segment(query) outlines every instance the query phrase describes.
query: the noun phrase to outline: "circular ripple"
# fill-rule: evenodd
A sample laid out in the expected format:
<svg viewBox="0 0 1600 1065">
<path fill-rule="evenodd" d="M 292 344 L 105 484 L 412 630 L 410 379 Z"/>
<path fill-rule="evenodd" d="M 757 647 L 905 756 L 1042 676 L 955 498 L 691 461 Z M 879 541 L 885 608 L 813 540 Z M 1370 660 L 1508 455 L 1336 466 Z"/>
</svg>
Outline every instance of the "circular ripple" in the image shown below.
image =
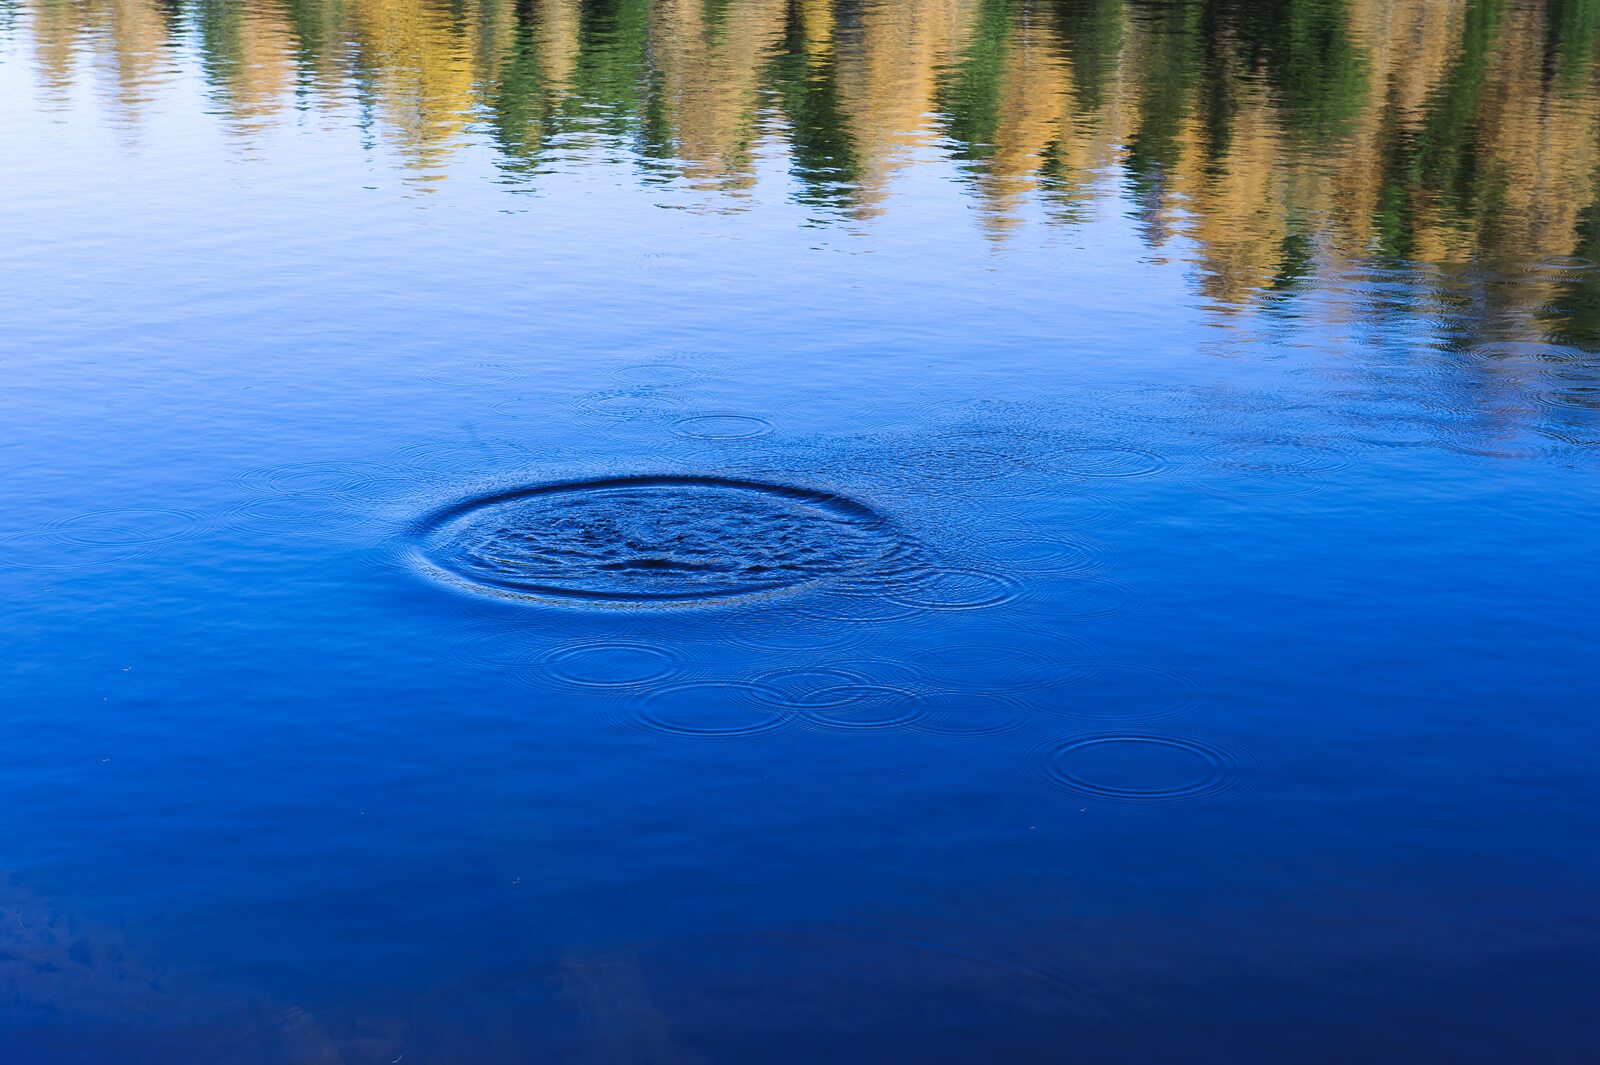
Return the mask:
<svg viewBox="0 0 1600 1065">
<path fill-rule="evenodd" d="M 832 666 L 796 666 L 767 671 L 754 678 L 757 691 L 775 698 L 774 705 L 787 709 L 812 711 L 847 707 L 861 702 L 863 697 L 853 693 L 853 689 L 868 683 L 868 675 L 857 670 Z"/>
<path fill-rule="evenodd" d="M 193 512 L 160 508 L 115 508 L 56 519 L 31 532 L 0 537 L 0 569 L 65 569 L 134 561 L 157 551 L 163 546 L 192 537 L 212 527 L 204 517 Z"/>
<path fill-rule="evenodd" d="M 653 387 L 680 385 L 701 379 L 705 373 L 691 364 L 680 362 L 653 362 L 635 364 L 614 368 L 611 373 L 620 380 L 630 385 Z"/>
<path fill-rule="evenodd" d="M 680 416 L 686 401 L 681 395 L 665 393 L 661 389 L 642 388 L 600 391 L 581 396 L 574 405 L 577 413 L 609 421 L 654 421 Z"/>
<path fill-rule="evenodd" d="M 925 611 L 896 600 L 884 591 L 873 592 L 865 589 L 830 589 L 827 594 L 807 600 L 794 606 L 794 610 L 803 620 L 834 625 L 862 625 L 898 622 L 925 615 Z"/>
<path fill-rule="evenodd" d="M 1417 448 L 1433 446 L 1438 434 L 1436 425 L 1427 419 L 1418 417 L 1367 417 L 1352 414 L 1339 416 L 1350 428 L 1335 434 L 1340 441 L 1361 448 Z"/>
<path fill-rule="evenodd" d="M 1390 285 L 1411 280 L 1410 275 L 1404 267 L 1387 268 L 1375 265 L 1365 265 L 1330 274 L 1330 280 L 1358 286 L 1373 285 Z"/>
<path fill-rule="evenodd" d="M 1092 477 L 1133 477 L 1150 475 L 1160 470 L 1166 464 L 1160 457 L 1150 453 L 1126 448 L 1105 447 L 1101 448 L 1071 448 L 1058 452 L 1062 464 L 1058 472 L 1069 475 Z"/>
<path fill-rule="evenodd" d="M 922 448 L 890 456 L 890 463 L 924 480 L 964 483 L 985 481 L 1014 475 L 1026 467 L 1026 461 L 1018 456 L 991 447 L 962 443 L 951 443 Z"/>
<path fill-rule="evenodd" d="M 994 735 L 1018 730 L 1027 726 L 1033 718 L 1030 705 L 1012 695 L 995 692 L 976 692 L 955 696 L 946 695 L 930 702 L 929 708 L 910 725 L 915 730 L 946 735 Z"/>
<path fill-rule="evenodd" d="M 849 684 L 813 692 L 813 698 L 828 708 L 805 712 L 797 719 L 809 724 L 847 730 L 877 730 L 906 727 L 918 724 L 928 716 L 929 706 L 922 694 L 895 686 L 876 684 Z"/>
<path fill-rule="evenodd" d="M 903 658 L 888 658 L 855 654 L 847 654 L 808 663 L 809 665 L 843 669 L 862 675 L 869 684 L 890 688 L 897 688 L 917 692 L 926 692 L 931 686 L 931 672 L 920 662 Z"/>
<path fill-rule="evenodd" d="M 626 689 L 659 683 L 678 675 L 685 668 L 682 657 L 667 647 L 638 641 L 606 639 L 571 643 L 551 650 L 538 660 L 537 667 L 551 678 L 577 687 L 611 689 Z"/>
<path fill-rule="evenodd" d="M 772 708 L 778 701 L 778 694 L 748 682 L 693 681 L 661 688 L 640 699 L 629 718 L 630 723 L 649 730 L 681 736 L 704 738 L 749 736 L 781 728 L 792 720 L 792 715 Z"/>
<path fill-rule="evenodd" d="M 1203 798 L 1223 793 L 1236 782 L 1236 762 L 1220 748 L 1195 740 L 1155 734 L 1124 732 L 1083 736 L 1050 745 L 1042 749 L 1044 776 L 1054 785 L 1085 796 L 1124 803 L 1150 803 Z"/>
<path fill-rule="evenodd" d="M 1016 566 L 1029 573 L 1067 573 L 1093 568 L 1102 561 L 1100 553 L 1095 547 L 1078 540 L 1025 537 L 1019 537 L 997 541 L 987 545 L 987 553 L 996 560 Z"/>
<path fill-rule="evenodd" d="M 1008 642 L 997 640 L 981 642 L 951 642 L 922 652 L 930 673 L 937 683 L 956 691 L 1009 692 L 1055 690 L 1073 672 L 1062 657 L 1051 649 L 1032 646 L 1015 640 Z M 1082 650 L 1074 640 L 1072 650 Z"/>
<path fill-rule="evenodd" d="M 429 652 L 445 660 L 458 661 L 488 671 L 515 674 L 538 662 L 556 649 L 555 641 L 540 634 L 527 632 L 521 626 L 492 625 L 487 627 L 466 629 L 452 634 L 450 638 L 427 642 L 425 646 Z"/>
<path fill-rule="evenodd" d="M 679 436 L 713 440 L 744 440 L 766 435 L 774 430 L 772 423 L 761 417 L 731 412 L 706 412 L 681 418 L 672 424 L 671 430 Z"/>
<path fill-rule="evenodd" d="M 1533 430 L 1533 439 L 1497 438 L 1491 433 L 1451 432 L 1443 435 L 1435 442 L 1440 449 L 1463 455 L 1482 458 L 1523 460 L 1545 457 L 1559 450 L 1561 442 L 1540 430 Z"/>
<path fill-rule="evenodd" d="M 1129 586 L 1119 581 L 1102 578 L 1070 575 L 1060 583 L 1057 597 L 1049 604 L 1050 613 L 1055 620 L 1070 618 L 1086 619 L 1111 616 L 1129 611 L 1137 605 L 1138 597 Z"/>
<path fill-rule="evenodd" d="M 1583 270 L 1595 267 L 1596 263 L 1592 260 L 1577 256 L 1557 256 L 1546 256 L 1536 262 L 1540 266 L 1550 268 L 1568 270 Z"/>
<path fill-rule="evenodd" d="M 281 495 L 332 495 L 363 492 L 393 471 L 388 467 L 370 463 L 308 462 L 261 467 L 241 472 L 234 481 L 250 490 Z"/>
<path fill-rule="evenodd" d="M 474 391 L 493 391 L 527 376 L 526 372 L 516 367 L 507 364 L 488 362 L 479 362 L 438 367 L 424 373 L 422 377 L 432 383 Z"/>
<path fill-rule="evenodd" d="M 1600 412 L 1600 385 L 1581 384 L 1538 391 L 1535 399 L 1543 406 L 1563 410 L 1569 410 L 1592 413 Z"/>
<path fill-rule="evenodd" d="M 801 616 L 792 611 L 752 613 L 728 619 L 720 630 L 728 642 L 760 653 L 782 655 L 830 652 L 858 644 L 863 639 L 860 627 Z"/>
<path fill-rule="evenodd" d="M 1249 474 L 1287 475 L 1321 475 L 1335 472 L 1346 467 L 1349 461 L 1335 450 L 1317 445 L 1294 442 L 1253 442 L 1245 445 L 1224 446 L 1225 450 L 1209 459 L 1208 463 L 1212 468 L 1224 471 L 1237 471 Z"/>
<path fill-rule="evenodd" d="M 1587 453 L 1591 458 L 1600 453 L 1600 425 L 1580 424 L 1559 426 L 1543 428 L 1540 432 L 1562 447 L 1574 449 L 1581 454 Z"/>
<path fill-rule="evenodd" d="M 1063 497 L 1053 493 L 1048 501 L 1052 508 L 1047 520 L 1070 526 L 1098 526 L 1104 528 L 1113 528 L 1130 524 L 1136 520 L 1138 515 L 1129 505 L 1118 500 L 1101 495 L 1077 494 Z"/>
<path fill-rule="evenodd" d="M 1324 491 L 1329 485 L 1327 476 L 1348 466 L 1347 456 L 1329 448 L 1293 442 L 1251 442 L 1244 444 L 1219 443 L 1217 451 L 1202 460 L 1201 469 L 1187 480 L 1190 485 L 1213 494 L 1244 497 L 1267 497 L 1301 495 Z"/>
<path fill-rule="evenodd" d="M 514 420 L 540 420 L 549 419 L 566 413 L 569 406 L 565 398 L 553 392 L 542 391 L 531 394 L 511 395 L 486 404 L 483 409 L 486 413 L 502 418 Z"/>
<path fill-rule="evenodd" d="M 482 588 L 563 601 L 602 604 L 692 604 L 779 591 L 869 571 L 902 551 L 904 540 L 887 521 L 862 504 L 840 497 L 788 486 L 724 478 L 659 476 L 616 478 L 523 487 L 451 505 L 426 516 L 413 528 L 419 560 L 436 573 Z"/>
<path fill-rule="evenodd" d="M 1098 493 L 1080 492 L 1078 488 L 1095 482 L 1040 478 L 1017 483 L 1018 491 L 1008 494 L 1006 501 L 1008 513 L 1007 530 L 1025 530 L 1041 535 L 1060 533 L 1074 535 L 1092 529 L 1096 533 L 1137 524 L 1144 514 L 1128 500 L 1111 498 Z"/>
<path fill-rule="evenodd" d="M 415 470 L 444 472 L 453 471 L 481 471 L 511 467 L 526 467 L 536 460 L 536 454 L 524 445 L 510 441 L 425 441 L 402 446 L 389 453 L 399 462 Z"/>
<path fill-rule="evenodd" d="M 1164 385 L 1152 385 L 1096 393 L 1088 402 L 1095 408 L 1103 408 L 1103 412 L 1122 422 L 1129 422 L 1148 426 L 1153 423 L 1192 424 L 1197 417 L 1202 417 L 1203 402 L 1193 389 Z"/>
<path fill-rule="evenodd" d="M 115 508 L 84 513 L 51 522 L 45 528 L 44 537 L 64 546 L 106 549 L 153 547 L 195 536 L 204 526 L 202 516 L 192 512 L 160 508 Z"/>
<path fill-rule="evenodd" d="M 337 519 L 343 510 L 354 505 L 353 501 L 337 496 L 332 497 L 301 495 L 260 495 L 228 505 L 218 511 L 219 521 L 227 527 L 249 529 L 320 525 L 324 525 Z"/>
<path fill-rule="evenodd" d="M 895 589 L 892 594 L 894 601 L 917 609 L 943 611 L 978 609 L 996 606 L 1013 600 L 1021 593 L 1018 583 L 1009 576 L 974 568 L 947 568 L 927 571 L 906 584 Z"/>
</svg>

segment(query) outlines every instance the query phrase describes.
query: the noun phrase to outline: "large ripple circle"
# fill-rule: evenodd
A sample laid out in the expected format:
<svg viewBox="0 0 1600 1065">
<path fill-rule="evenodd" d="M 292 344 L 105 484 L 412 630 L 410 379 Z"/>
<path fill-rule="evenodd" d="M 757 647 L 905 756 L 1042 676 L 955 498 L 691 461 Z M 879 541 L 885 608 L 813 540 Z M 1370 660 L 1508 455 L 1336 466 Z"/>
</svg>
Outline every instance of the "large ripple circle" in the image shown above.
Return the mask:
<svg viewBox="0 0 1600 1065">
<path fill-rule="evenodd" d="M 1159 802 L 1206 797 L 1225 791 L 1235 783 L 1235 762 L 1223 749 L 1192 739 L 1148 733 L 1110 733 L 1080 737 L 1045 748 L 1044 774 L 1051 783 L 1088 797 L 1125 802 Z"/>
<path fill-rule="evenodd" d="M 791 589 L 839 577 L 871 574 L 905 544 L 893 525 L 864 504 L 843 497 L 791 486 L 719 477 L 638 476 L 524 486 L 452 504 L 423 517 L 412 530 L 417 557 L 430 572 L 488 591 L 591 604 L 696 604 Z"/>
</svg>

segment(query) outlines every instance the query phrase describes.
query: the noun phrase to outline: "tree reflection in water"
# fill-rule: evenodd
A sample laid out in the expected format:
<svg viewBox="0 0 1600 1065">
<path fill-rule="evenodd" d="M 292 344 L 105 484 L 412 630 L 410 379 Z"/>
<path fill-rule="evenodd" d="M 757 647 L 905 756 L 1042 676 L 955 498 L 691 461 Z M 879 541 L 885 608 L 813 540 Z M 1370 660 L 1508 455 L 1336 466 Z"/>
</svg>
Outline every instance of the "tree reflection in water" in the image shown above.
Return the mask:
<svg viewBox="0 0 1600 1065">
<path fill-rule="evenodd" d="M 653 177 L 706 192 L 703 209 L 730 209 L 761 176 L 763 153 L 780 159 L 819 224 L 855 224 L 885 210 L 897 172 L 917 158 L 945 158 L 958 167 L 988 229 L 1000 239 L 1032 202 L 1065 226 L 1111 196 L 1124 201 L 1156 254 L 1178 237 L 1192 243 L 1198 283 L 1218 308 L 1255 304 L 1356 264 L 1399 260 L 1485 264 L 1502 272 L 1553 260 L 1576 267 L 1595 256 L 1600 102 L 1595 62 L 1600 0 L 1292 0 L 1271 6 L 1216 0 L 1161 3 L 1112 0 L 896 0 L 892 2 L 642 0 L 474 0 L 461 4 L 376 0 L 236 4 L 94 0 L 68 5 L 33 2 L 13 32 L 30 35 L 47 93 L 66 93 L 88 47 L 111 65 L 99 75 L 130 139 L 165 73 L 172 44 L 197 48 L 217 104 L 243 139 L 309 111 L 378 136 L 420 186 L 442 182 L 455 149 L 487 136 L 509 181 L 536 185 L 549 171 L 596 159 L 627 160 Z M 1513 287 L 1518 318 L 1535 314 L 1564 342 L 1595 347 L 1600 316 L 1593 283 L 1548 270 Z"/>
</svg>

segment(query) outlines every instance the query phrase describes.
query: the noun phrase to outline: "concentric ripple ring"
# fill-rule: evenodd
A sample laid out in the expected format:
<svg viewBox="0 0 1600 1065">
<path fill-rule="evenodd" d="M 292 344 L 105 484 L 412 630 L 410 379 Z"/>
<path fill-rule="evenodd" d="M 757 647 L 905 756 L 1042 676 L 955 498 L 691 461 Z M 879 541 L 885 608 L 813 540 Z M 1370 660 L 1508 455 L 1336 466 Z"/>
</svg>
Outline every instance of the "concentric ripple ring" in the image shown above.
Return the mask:
<svg viewBox="0 0 1600 1065">
<path fill-rule="evenodd" d="M 907 540 L 889 521 L 861 502 L 828 493 L 785 485 L 712 476 L 634 476 L 522 486 L 450 504 L 422 517 L 411 529 L 414 559 L 434 576 L 490 592 L 572 603 L 627 605 L 691 605 L 788 590 L 837 578 L 869 576 L 902 550 Z"/>
<path fill-rule="evenodd" d="M 1235 783 L 1235 762 L 1223 749 L 1200 741 L 1161 734 L 1124 732 L 1082 736 L 1044 749 L 1044 774 L 1052 784 L 1088 797 L 1125 802 L 1159 802 L 1206 797 L 1225 791 Z"/>
</svg>

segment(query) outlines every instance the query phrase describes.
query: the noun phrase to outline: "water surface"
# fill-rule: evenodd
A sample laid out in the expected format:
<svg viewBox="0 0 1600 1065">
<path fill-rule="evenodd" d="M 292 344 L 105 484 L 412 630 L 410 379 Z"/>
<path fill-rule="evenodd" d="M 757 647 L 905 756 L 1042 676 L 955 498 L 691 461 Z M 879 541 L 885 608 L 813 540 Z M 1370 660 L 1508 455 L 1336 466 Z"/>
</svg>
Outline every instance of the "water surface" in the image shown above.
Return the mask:
<svg viewBox="0 0 1600 1065">
<path fill-rule="evenodd" d="M 1600 1057 L 1600 886 L 1594 780 L 1600 454 L 1600 8 L 1588 0 L 790 1 L 0 0 L 0 332 L 7 506 L 0 516 L 0 592 L 8 606 L 0 767 L 0 1047 L 7 1062 L 151 1065 L 610 1063 L 1572 1063 Z"/>
</svg>

